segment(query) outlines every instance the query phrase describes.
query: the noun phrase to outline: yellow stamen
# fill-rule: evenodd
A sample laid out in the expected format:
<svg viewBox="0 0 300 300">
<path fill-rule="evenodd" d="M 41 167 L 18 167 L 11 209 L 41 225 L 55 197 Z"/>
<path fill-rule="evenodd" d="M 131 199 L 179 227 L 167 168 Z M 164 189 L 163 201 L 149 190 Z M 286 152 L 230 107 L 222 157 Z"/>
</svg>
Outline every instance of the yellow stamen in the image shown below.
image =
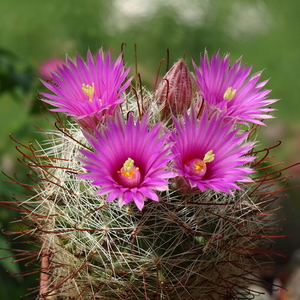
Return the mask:
<svg viewBox="0 0 300 300">
<path fill-rule="evenodd" d="M 202 178 L 206 172 L 206 168 L 207 168 L 206 164 L 212 162 L 214 159 L 215 154 L 213 154 L 213 150 L 211 150 L 207 152 L 202 160 L 200 159 L 195 159 L 190 161 L 190 164 L 187 165 L 190 166 L 192 168 L 193 172 L 197 173 Z"/>
<path fill-rule="evenodd" d="M 116 172 L 120 173 L 122 177 L 133 177 L 135 174 L 136 170 L 140 170 L 138 169 L 140 168 L 134 167 L 134 160 L 130 158 L 128 158 L 124 163 L 122 168 L 118 171 Z"/>
<path fill-rule="evenodd" d="M 205 161 L 199 160 L 197 160 L 194 164 L 194 168 L 196 173 L 203 172 L 204 172 L 204 169 L 206 165 L 204 162 Z"/>
<path fill-rule="evenodd" d="M 213 161 L 214 159 L 215 154 L 213 154 L 213 150 L 211 150 L 207 152 L 204 157 L 203 161 L 206 163 Z"/>
<path fill-rule="evenodd" d="M 228 100 L 228 101 L 232 100 L 236 93 L 236 89 L 232 90 L 232 87 L 228 87 L 223 96 L 224 100 Z"/>
<path fill-rule="evenodd" d="M 92 83 L 92 86 L 86 84 L 82 84 L 82 91 L 85 92 L 83 93 L 89 97 L 89 99 L 87 99 L 91 102 L 93 101 L 94 91 L 94 83 Z"/>
</svg>

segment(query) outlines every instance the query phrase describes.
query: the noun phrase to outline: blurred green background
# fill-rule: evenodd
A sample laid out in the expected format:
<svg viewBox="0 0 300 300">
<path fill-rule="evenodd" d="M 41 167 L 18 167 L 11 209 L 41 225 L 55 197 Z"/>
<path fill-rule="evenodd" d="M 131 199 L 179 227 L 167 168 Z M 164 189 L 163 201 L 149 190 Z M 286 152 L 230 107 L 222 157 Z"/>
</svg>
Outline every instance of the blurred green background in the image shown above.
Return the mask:
<svg viewBox="0 0 300 300">
<path fill-rule="evenodd" d="M 26 180 L 25 171 L 21 164 L 17 162 L 18 153 L 15 149 L 15 144 L 9 139 L 8 134 L 13 131 L 15 138 L 25 143 L 31 140 L 42 138 L 34 126 L 48 126 L 39 110 L 40 104 L 37 100 L 37 93 L 43 89 L 39 81 L 39 66 L 45 61 L 52 58 L 65 59 L 66 52 L 72 59 L 76 53 L 85 57 L 88 48 L 94 52 L 102 47 L 106 50 L 111 49 L 115 58 L 120 52 L 121 44 L 125 42 L 125 60 L 132 66 L 134 62 L 134 44 L 137 44 L 138 66 L 144 84 L 151 88 L 154 82 L 159 61 L 166 56 L 166 49 L 170 50 L 170 65 L 185 54 L 187 63 L 191 67 L 191 59 L 198 63 L 200 53 L 207 49 L 210 55 L 219 50 L 222 54 L 230 52 L 232 63 L 242 55 L 244 64 L 253 65 L 253 72 L 264 70 L 262 80 L 271 78 L 266 88 L 272 89 L 271 98 L 282 99 L 273 106 L 279 110 L 273 113 L 276 118 L 266 122 L 267 126 L 261 129 L 259 139 L 263 147 L 273 146 L 280 139 L 283 144 L 272 153 L 277 156 L 275 161 L 284 161 L 287 165 L 299 162 L 300 142 L 299 100 L 300 52 L 300 2 L 292 0 L 225 0 L 113 0 L 109 1 L 99 0 L 53 0 L 49 1 L 33 0 L 0 0 L 0 131 L 1 135 L 0 144 L 1 166 L 9 174 L 18 173 L 19 180 Z M 38 283 L 35 276 L 11 278 L 8 273 L 22 272 L 27 269 L 22 262 L 11 263 L 12 260 L 0 260 L 0 300 L 17 299 Z M 286 200 L 283 214 L 289 216 L 290 220 L 285 223 L 285 233 L 299 231 L 300 206 L 298 198 L 299 190 L 295 189 L 291 194 L 290 200 Z M 18 224 L 12 221 L 18 218 L 17 213 L 0 207 L 0 227 L 10 230 L 18 230 Z M 10 200 L 12 193 L 20 194 L 24 193 L 20 187 L 0 181 L 1 199 Z M 299 238 L 289 238 L 278 242 L 277 248 L 282 252 L 290 253 L 299 247 Z M 6 243 L 15 237 L 0 234 L 0 248 L 18 247 Z M 296 185 L 299 181 L 300 168 L 295 167 L 286 172 L 295 176 L 290 185 Z M 10 250 L 0 250 L 0 257 L 11 256 Z"/>
</svg>

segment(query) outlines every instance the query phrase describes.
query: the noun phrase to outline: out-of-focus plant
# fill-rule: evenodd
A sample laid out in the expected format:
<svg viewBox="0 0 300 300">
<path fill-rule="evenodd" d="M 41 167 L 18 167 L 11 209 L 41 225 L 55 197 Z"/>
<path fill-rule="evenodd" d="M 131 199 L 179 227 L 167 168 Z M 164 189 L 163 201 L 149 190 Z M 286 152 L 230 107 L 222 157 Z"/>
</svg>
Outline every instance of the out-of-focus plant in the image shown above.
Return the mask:
<svg viewBox="0 0 300 300">
<path fill-rule="evenodd" d="M 11 51 L 6 49 L 0 48 L 0 95 L 5 92 L 13 93 L 15 97 L 13 98 L 20 101 L 22 99 L 19 94 L 17 97 L 19 91 L 26 94 L 31 90 L 33 82 L 35 78 L 33 69 L 30 65 L 26 63 Z"/>
<path fill-rule="evenodd" d="M 8 130 L 15 130 L 17 137 L 21 139 L 26 130 L 26 125 L 20 128 L 21 122 L 26 122 L 26 107 L 30 102 L 30 94 L 37 82 L 34 70 L 31 65 L 8 49 L 0 48 L 0 101 L 2 108 L 0 113 L 1 117 L 1 133 L 3 137 L 0 144 L 0 151 L 1 167 L 14 172 L 15 168 L 14 164 L 16 153 L 11 153 L 10 148 L 6 148 L 8 139 Z M 16 243 L 11 243 L 10 238 L 0 232 L 0 276 L 1 280 L 0 299 L 16 299 L 25 293 L 24 279 L 21 275 L 25 267 L 19 264 L 18 258 L 13 258 L 14 254 L 11 249 L 17 248 L 21 251 L 30 251 L 31 247 L 23 243 L 28 241 L 27 237 L 20 237 Z M 20 218 L 19 212 L 0 208 L 0 229 L 6 228 L 8 232 L 17 230 L 18 226 L 11 221 Z M 20 187 L 16 186 L 12 188 L 3 183 L 4 176 L 1 172 L 0 177 L 0 197 L 6 199 L 13 194 L 21 193 Z M 22 117 L 18 118 L 19 114 L 16 108 L 14 114 L 7 114 L 6 111 L 12 112 L 14 107 L 22 107 L 23 112 L 21 113 Z M 13 279 L 9 278 L 9 274 L 15 274 Z M 27 287 L 32 285 L 30 279 Z"/>
</svg>

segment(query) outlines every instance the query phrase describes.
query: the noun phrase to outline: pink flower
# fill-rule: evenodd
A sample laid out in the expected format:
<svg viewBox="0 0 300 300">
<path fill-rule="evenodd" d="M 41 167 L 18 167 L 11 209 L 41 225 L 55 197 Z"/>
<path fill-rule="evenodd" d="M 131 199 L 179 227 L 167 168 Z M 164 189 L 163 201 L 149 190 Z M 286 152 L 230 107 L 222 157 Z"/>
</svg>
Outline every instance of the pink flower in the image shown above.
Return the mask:
<svg viewBox="0 0 300 300">
<path fill-rule="evenodd" d="M 53 79 L 52 76 L 52 74 L 57 72 L 58 70 L 58 66 L 62 66 L 64 63 L 64 61 L 62 59 L 58 58 L 50 58 L 50 59 L 45 61 L 40 64 L 38 71 L 43 80 L 47 80 L 49 81 Z"/>
<path fill-rule="evenodd" d="M 133 201 L 141 211 L 147 198 L 155 201 L 159 200 L 158 196 L 155 191 L 163 191 L 168 190 L 168 182 L 166 179 L 172 177 L 173 173 L 167 170 L 167 165 L 172 158 L 169 152 L 169 147 L 167 143 L 168 134 L 161 135 L 161 124 L 157 123 L 153 128 L 148 129 L 148 117 L 146 116 L 140 121 L 135 122 L 130 114 L 128 120 L 125 124 L 118 113 L 116 118 L 107 118 L 107 127 L 103 124 L 100 131 L 95 130 L 95 137 L 86 133 L 87 139 L 96 152 L 92 152 L 85 150 L 81 150 L 81 153 L 87 157 L 80 159 L 89 173 L 78 175 L 81 178 L 93 181 L 92 184 L 100 187 L 96 193 L 99 195 L 108 194 L 106 201 L 118 199 L 120 207 L 127 203 Z"/>
<path fill-rule="evenodd" d="M 235 119 L 240 123 L 250 122 L 265 125 L 258 119 L 264 119 L 273 118 L 268 113 L 275 109 L 265 107 L 277 101 L 277 99 L 266 99 L 271 90 L 261 90 L 268 80 L 258 83 L 261 73 L 260 71 L 249 78 L 252 67 L 241 66 L 241 59 L 238 59 L 231 67 L 229 63 L 229 54 L 220 59 L 219 53 L 214 54 L 210 62 L 206 51 L 203 58 L 200 55 L 200 68 L 193 63 L 196 74 L 195 81 L 199 89 L 199 95 L 210 105 L 219 109 L 222 113 Z"/>
<path fill-rule="evenodd" d="M 216 191 L 222 191 L 230 193 L 230 189 L 240 189 L 236 182 L 245 182 L 253 181 L 246 176 L 254 171 L 245 165 L 253 160 L 254 156 L 244 156 L 253 148 L 254 142 L 243 143 L 247 137 L 247 133 L 237 135 L 239 129 L 233 130 L 233 122 L 224 123 L 223 117 L 215 113 L 209 120 L 207 110 L 203 113 L 199 121 L 193 107 L 189 116 L 186 112 L 182 121 L 180 121 L 174 118 L 175 131 L 171 135 L 170 142 L 173 143 L 172 151 L 175 156 L 173 166 L 178 175 L 177 182 L 184 186 L 186 182 L 191 189 L 203 191 L 208 189 L 212 189 Z"/>
<path fill-rule="evenodd" d="M 90 51 L 87 54 L 87 64 L 78 56 L 76 58 L 76 64 L 72 62 L 70 58 L 67 57 L 66 64 L 58 68 L 57 74 L 52 73 L 53 82 L 49 83 L 43 81 L 43 83 L 53 94 L 42 93 L 47 99 L 42 100 L 56 107 L 51 111 L 61 112 L 70 115 L 84 127 L 89 129 L 96 127 L 103 117 L 114 112 L 117 105 L 125 100 L 121 95 L 130 84 L 131 79 L 125 81 L 130 69 L 124 70 L 121 54 L 116 61 L 111 62 L 109 51 L 105 57 L 102 48 L 97 54 L 94 60 Z"/>
</svg>

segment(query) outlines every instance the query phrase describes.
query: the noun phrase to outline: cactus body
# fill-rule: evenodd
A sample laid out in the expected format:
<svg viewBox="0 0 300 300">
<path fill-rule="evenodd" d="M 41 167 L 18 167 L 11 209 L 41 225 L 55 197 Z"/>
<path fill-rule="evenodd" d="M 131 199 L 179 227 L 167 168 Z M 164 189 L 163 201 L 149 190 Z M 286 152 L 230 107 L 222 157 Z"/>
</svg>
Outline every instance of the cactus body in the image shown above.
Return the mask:
<svg viewBox="0 0 300 300">
<path fill-rule="evenodd" d="M 37 238 L 41 246 L 39 257 L 42 261 L 39 300 L 77 299 L 170 299 L 174 300 L 197 299 L 250 299 L 256 293 L 248 288 L 249 284 L 258 280 L 259 272 L 263 266 L 261 261 L 267 261 L 272 254 L 266 245 L 270 236 L 276 235 L 275 221 L 270 218 L 275 193 L 281 189 L 274 184 L 285 181 L 285 177 L 277 177 L 278 172 L 262 175 L 254 173 L 251 181 L 245 176 L 258 169 L 267 157 L 254 159 L 253 143 L 245 142 L 247 132 L 235 137 L 239 130 L 234 122 L 225 124 L 230 116 L 222 116 L 226 111 L 216 107 L 197 107 L 202 96 L 197 93 L 193 99 L 185 99 L 186 103 L 193 104 L 189 111 L 185 104 L 184 116 L 176 114 L 168 103 L 155 98 L 155 94 L 143 90 L 141 95 L 125 91 L 129 81 L 117 96 L 127 101 L 120 106 L 112 107 L 108 95 L 98 88 L 99 84 L 87 78 L 82 84 L 81 97 L 88 97 L 84 107 L 106 95 L 110 115 L 106 116 L 104 111 L 92 117 L 85 115 L 83 119 L 77 114 L 73 121 L 62 122 L 58 117 L 54 129 L 44 133 L 46 138 L 39 147 L 25 146 L 32 154 L 24 154 L 25 161 L 31 170 L 36 184 L 29 189 L 35 194 L 19 204 L 33 228 L 26 233 Z M 149 120 L 149 132 L 153 130 L 157 136 L 154 142 L 159 143 L 158 152 L 166 153 L 156 156 L 164 162 L 167 168 L 175 170 L 176 176 L 170 176 L 168 188 L 162 187 L 163 179 L 152 177 L 159 171 L 153 171 L 156 161 L 152 162 L 151 176 L 140 167 L 135 166 L 131 154 L 114 174 L 112 181 L 124 183 L 123 193 L 131 189 L 133 196 L 137 188 L 153 199 L 139 197 L 133 201 L 125 197 L 118 201 L 107 201 L 109 195 L 98 192 L 97 182 L 84 179 L 98 166 L 92 164 L 87 174 L 84 163 L 90 163 L 84 156 L 89 151 L 94 155 L 97 139 L 102 141 L 110 135 L 110 125 L 120 137 L 143 126 L 144 114 Z M 189 136 L 198 129 L 207 132 L 207 150 L 200 149 L 206 141 L 194 145 L 201 150 L 195 159 L 191 156 L 194 150 L 188 148 Z M 209 143 L 214 143 L 214 130 L 236 143 L 230 149 L 226 140 L 211 150 Z M 137 171 L 148 180 L 148 188 L 152 180 L 157 182 L 155 192 L 139 186 L 140 176 L 129 182 Z M 235 91 L 221 101 L 231 101 L 239 95 L 238 87 L 233 86 Z M 219 161 L 218 147 L 227 150 L 230 162 L 226 162 L 226 155 Z M 122 81 L 128 73 L 121 71 L 121 61 L 117 61 L 115 66 Z M 89 52 L 88 59 L 90 70 L 98 69 Z M 174 83 L 163 84 L 165 96 L 172 94 L 167 89 Z M 54 93 L 66 95 L 56 87 L 46 84 Z M 161 119 L 163 130 L 159 135 L 155 125 Z M 166 158 L 167 153 L 173 151 L 172 157 L 175 163 Z M 167 131 L 171 131 L 169 140 L 162 138 Z M 264 100 L 265 93 L 257 93 L 259 100 Z M 226 164 L 235 166 L 232 170 L 226 169 Z M 146 139 L 146 135 L 136 137 L 131 139 Z M 170 106 L 165 109 L 161 107 L 165 102 Z M 184 80 L 189 80 L 186 69 Z M 78 69 L 84 64 L 78 60 Z M 186 156 L 187 163 L 180 165 Z M 233 87 L 226 86 L 225 93 Z M 113 124 L 114 118 L 122 119 Z M 96 129 L 91 126 L 95 123 L 99 125 Z M 176 95 L 176 101 L 180 101 L 180 95 Z M 141 201 L 139 206 L 134 205 L 136 201 Z M 166 170 L 161 177 L 169 175 Z M 98 59 L 104 58 L 102 51 Z M 223 170 L 224 175 L 217 172 Z"/>
</svg>

